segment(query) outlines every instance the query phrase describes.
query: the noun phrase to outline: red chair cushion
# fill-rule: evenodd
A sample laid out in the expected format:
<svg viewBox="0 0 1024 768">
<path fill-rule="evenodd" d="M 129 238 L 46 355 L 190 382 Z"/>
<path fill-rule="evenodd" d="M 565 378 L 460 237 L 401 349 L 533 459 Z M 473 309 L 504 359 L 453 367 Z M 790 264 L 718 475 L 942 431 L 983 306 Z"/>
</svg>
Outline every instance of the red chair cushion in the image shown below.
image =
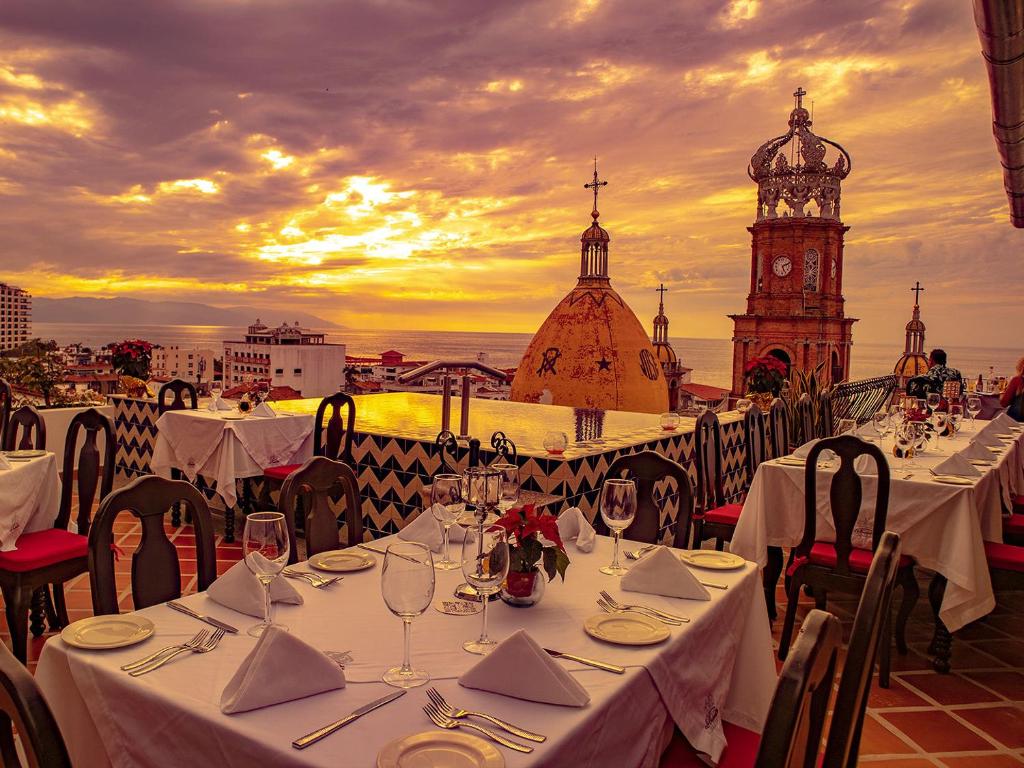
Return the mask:
<svg viewBox="0 0 1024 768">
<path fill-rule="evenodd" d="M 733 504 L 727 504 L 717 508 L 709 510 L 703 514 L 703 518 L 705 522 L 736 526 L 738 522 L 742 508 L 742 504 Z"/>
<path fill-rule="evenodd" d="M 1011 499 L 1013 507 L 1013 512 L 1016 514 L 1024 514 L 1024 495 L 1014 495 Z"/>
<path fill-rule="evenodd" d="M 838 557 L 833 543 L 815 542 L 810 551 L 808 559 L 810 563 L 831 568 L 836 566 Z M 850 552 L 849 565 L 851 571 L 866 574 L 870 567 L 873 557 L 873 551 L 855 548 Z M 902 568 L 913 564 L 913 559 L 901 554 L 898 567 Z"/>
<path fill-rule="evenodd" d="M 1014 514 L 1009 517 L 1004 519 L 1003 524 L 1003 533 L 1009 535 L 1024 536 L 1024 513 L 1019 514 Z"/>
<path fill-rule="evenodd" d="M 294 464 L 292 465 L 284 465 L 269 467 L 264 470 L 264 477 L 282 482 L 293 472 L 301 467 L 301 464 Z"/>
<path fill-rule="evenodd" d="M 760 735 L 727 722 L 723 722 L 723 729 L 727 744 L 717 768 L 751 768 L 755 764 L 760 741 Z M 707 765 L 680 732 L 676 730 L 672 741 L 662 757 L 658 768 L 707 768 Z"/>
<path fill-rule="evenodd" d="M 986 557 L 990 568 L 1011 571 L 1024 572 L 1024 547 L 994 542 L 984 542 Z"/>
<path fill-rule="evenodd" d="M 0 552 L 0 569 L 13 572 L 24 572 L 34 570 L 68 560 L 88 557 L 88 537 L 55 528 L 21 535 L 15 542 L 16 549 L 8 552 Z"/>
</svg>

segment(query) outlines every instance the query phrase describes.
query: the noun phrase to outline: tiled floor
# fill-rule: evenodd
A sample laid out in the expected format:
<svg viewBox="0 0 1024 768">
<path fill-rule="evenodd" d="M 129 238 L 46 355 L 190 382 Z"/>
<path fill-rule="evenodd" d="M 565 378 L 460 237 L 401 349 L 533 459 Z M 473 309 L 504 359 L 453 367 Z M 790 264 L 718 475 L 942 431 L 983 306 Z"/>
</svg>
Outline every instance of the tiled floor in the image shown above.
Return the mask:
<svg viewBox="0 0 1024 768">
<path fill-rule="evenodd" d="M 925 598 L 919 602 L 907 631 L 911 652 L 903 658 L 893 651 L 894 676 L 889 690 L 873 687 L 860 750 L 860 765 L 900 768 L 1000 768 L 1024 765 L 1024 591 L 1000 594 L 995 612 L 956 635 L 951 675 L 932 673 L 925 650 L 932 631 L 932 615 Z M 126 515 L 115 524 L 117 545 L 123 553 L 115 565 L 123 610 L 132 609 L 129 584 L 131 555 L 140 540 L 140 527 Z M 181 552 L 183 592 L 195 591 L 195 548 L 190 526 L 168 531 Z M 83 575 L 65 585 L 70 617 L 74 620 L 92 615 L 88 575 Z M 240 558 L 240 544 L 226 544 L 217 536 L 218 573 L 222 573 Z M 849 629 L 857 603 L 851 599 L 830 600 L 829 607 Z M 47 636 L 30 641 L 29 666 L 32 670 Z M 781 617 L 774 627 L 776 641 L 781 628 Z M 784 609 L 785 598 L 780 589 L 779 606 Z M 0 636 L 9 643 L 5 623 Z"/>
</svg>

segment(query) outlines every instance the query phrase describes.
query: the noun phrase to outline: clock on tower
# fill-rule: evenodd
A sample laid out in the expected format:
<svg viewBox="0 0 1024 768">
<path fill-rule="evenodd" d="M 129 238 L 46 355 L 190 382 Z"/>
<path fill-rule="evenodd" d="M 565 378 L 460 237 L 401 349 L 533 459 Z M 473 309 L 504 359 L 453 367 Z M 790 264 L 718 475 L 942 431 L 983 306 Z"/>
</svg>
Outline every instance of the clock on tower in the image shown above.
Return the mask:
<svg viewBox="0 0 1024 768">
<path fill-rule="evenodd" d="M 751 277 L 746 312 L 734 316 L 733 394 L 745 393 L 744 372 L 748 360 L 770 354 L 780 359 L 792 369 L 811 371 L 821 366 L 824 378 L 835 384 L 848 378 L 854 319 L 845 317 L 842 292 L 844 235 L 848 228 L 840 219 L 840 186 L 851 170 L 851 156 L 838 144 L 812 133 L 810 113 L 803 105 L 804 89 L 796 89 L 787 132 L 762 144 L 751 158 L 748 174 L 758 187 L 756 218 L 751 228 Z"/>
</svg>

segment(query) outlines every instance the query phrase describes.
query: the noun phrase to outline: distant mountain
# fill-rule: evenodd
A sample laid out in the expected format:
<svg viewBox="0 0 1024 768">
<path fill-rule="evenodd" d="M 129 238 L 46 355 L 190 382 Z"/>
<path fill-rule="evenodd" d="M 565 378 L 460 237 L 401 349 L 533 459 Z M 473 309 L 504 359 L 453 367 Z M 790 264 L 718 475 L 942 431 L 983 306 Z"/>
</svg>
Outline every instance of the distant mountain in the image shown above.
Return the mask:
<svg viewBox="0 0 1024 768">
<path fill-rule="evenodd" d="M 193 302 L 155 301 L 126 298 L 101 299 L 84 297 L 76 297 L 56 299 L 35 296 L 33 300 L 33 321 L 41 323 L 86 323 L 124 326 L 127 318 L 146 325 L 210 325 L 244 327 L 259 318 L 266 324 L 272 326 L 299 321 L 300 326 L 312 328 L 338 328 L 343 327 L 317 316 L 292 310 L 283 311 L 266 308 L 246 307 L 233 307 L 221 308 Z"/>
</svg>

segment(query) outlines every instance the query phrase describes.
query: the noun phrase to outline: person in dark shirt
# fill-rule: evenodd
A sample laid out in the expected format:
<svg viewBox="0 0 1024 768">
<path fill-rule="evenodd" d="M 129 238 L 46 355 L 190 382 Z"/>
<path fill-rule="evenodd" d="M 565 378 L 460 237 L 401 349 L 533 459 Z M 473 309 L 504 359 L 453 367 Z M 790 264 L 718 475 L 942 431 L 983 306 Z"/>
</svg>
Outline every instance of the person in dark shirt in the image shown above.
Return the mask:
<svg viewBox="0 0 1024 768">
<path fill-rule="evenodd" d="M 960 392 L 964 392 L 964 384 L 962 376 L 959 370 L 947 366 L 947 353 L 943 350 L 937 348 L 931 351 L 929 358 L 930 368 L 925 375 L 928 391 L 942 395 L 945 383 L 953 380 L 959 384 Z"/>
</svg>

